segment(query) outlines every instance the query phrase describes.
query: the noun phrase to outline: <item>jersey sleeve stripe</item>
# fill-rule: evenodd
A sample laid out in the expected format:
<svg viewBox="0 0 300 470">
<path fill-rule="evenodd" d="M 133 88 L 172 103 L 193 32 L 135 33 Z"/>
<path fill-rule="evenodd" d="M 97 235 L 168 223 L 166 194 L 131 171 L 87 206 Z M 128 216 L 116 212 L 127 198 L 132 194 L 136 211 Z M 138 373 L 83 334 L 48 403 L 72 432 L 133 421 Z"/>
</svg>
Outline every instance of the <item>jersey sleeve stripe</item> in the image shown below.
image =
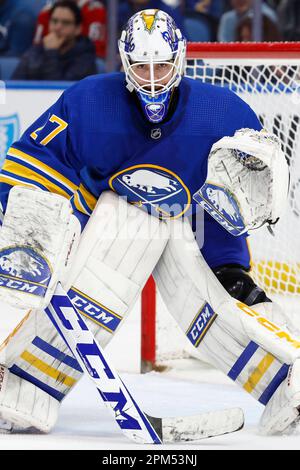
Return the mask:
<svg viewBox="0 0 300 470">
<path fill-rule="evenodd" d="M 78 199 L 80 202 L 80 203 L 84 208 L 89 215 L 91 215 L 93 208 L 92 210 L 86 202 L 82 195 L 82 194 L 79 189 L 76 194 L 77 194 L 78 198 Z"/>
<path fill-rule="evenodd" d="M 42 162 L 36 158 L 26 153 L 15 148 L 11 147 L 8 151 L 7 155 L 19 159 L 24 165 L 24 162 L 30 164 L 34 167 L 46 174 L 44 175 L 50 176 L 55 180 L 61 185 L 66 187 L 73 194 L 77 189 L 78 185 L 54 169 Z"/>
<path fill-rule="evenodd" d="M 76 192 L 73 197 L 72 196 L 71 202 L 77 210 L 89 216 L 91 215 L 91 211 L 82 204 L 80 199 L 79 198 L 78 192 Z"/>
<path fill-rule="evenodd" d="M 15 178 L 17 177 L 13 174 L 9 174 L 11 173 L 2 170 L 0 176 L 0 183 L 4 183 L 9 185 L 10 186 L 22 185 L 26 186 L 37 187 L 45 191 L 49 190 L 44 186 L 36 182 L 33 182 L 21 177 Z"/>
<path fill-rule="evenodd" d="M 41 175 L 25 167 L 14 162 L 10 161 L 6 159 L 4 166 L 0 175 L 0 181 L 2 181 L 1 176 L 2 174 L 8 176 L 13 176 L 15 180 L 19 180 L 19 184 L 25 182 L 26 182 L 34 186 L 38 186 L 42 185 L 44 190 L 58 194 L 70 199 L 70 195 L 63 189 L 57 185 L 52 183 Z"/>
<path fill-rule="evenodd" d="M 96 197 L 87 190 L 83 185 L 84 184 L 80 184 L 78 191 L 86 204 L 91 211 L 93 211 L 96 205 L 97 201 Z"/>
<path fill-rule="evenodd" d="M 17 168 L 23 167 L 24 169 L 24 175 L 28 173 L 29 170 L 32 174 L 38 174 L 44 179 L 50 183 L 61 188 L 61 190 L 67 193 L 70 198 L 74 193 L 74 191 L 68 187 L 64 185 L 59 181 L 55 179 L 41 171 L 36 167 L 30 165 L 25 162 L 21 162 L 13 157 L 8 156 L 5 161 L 4 165 L 3 166 L 4 169 L 13 172 L 15 171 L 15 168 L 13 164 L 17 165 Z"/>
</svg>

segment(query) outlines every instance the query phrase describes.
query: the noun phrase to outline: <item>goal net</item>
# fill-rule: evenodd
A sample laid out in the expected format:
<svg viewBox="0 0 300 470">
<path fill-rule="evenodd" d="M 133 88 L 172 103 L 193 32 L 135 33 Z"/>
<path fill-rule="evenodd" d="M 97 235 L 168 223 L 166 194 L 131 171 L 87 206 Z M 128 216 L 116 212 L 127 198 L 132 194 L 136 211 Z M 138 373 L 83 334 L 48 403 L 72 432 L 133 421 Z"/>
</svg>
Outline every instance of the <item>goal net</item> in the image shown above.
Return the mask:
<svg viewBox="0 0 300 470">
<path fill-rule="evenodd" d="M 219 43 L 189 43 L 188 49 L 186 73 L 188 77 L 218 86 L 229 88 L 247 102 L 257 114 L 265 128 L 279 137 L 290 168 L 290 192 L 285 214 L 274 228 L 274 237 L 264 228 L 253 234 L 248 239 L 251 256 L 252 275 L 255 280 L 272 298 L 278 302 L 293 315 L 300 314 L 296 311 L 300 306 L 300 162 L 300 43 L 233 43 L 229 44 Z M 155 288 L 151 282 L 145 288 L 143 311 L 147 321 L 142 321 L 144 330 L 142 336 L 147 337 L 147 344 L 142 344 L 142 359 L 154 364 L 163 364 L 167 361 L 192 354 L 192 349 L 185 337 L 179 330 L 158 297 L 154 308 Z"/>
</svg>

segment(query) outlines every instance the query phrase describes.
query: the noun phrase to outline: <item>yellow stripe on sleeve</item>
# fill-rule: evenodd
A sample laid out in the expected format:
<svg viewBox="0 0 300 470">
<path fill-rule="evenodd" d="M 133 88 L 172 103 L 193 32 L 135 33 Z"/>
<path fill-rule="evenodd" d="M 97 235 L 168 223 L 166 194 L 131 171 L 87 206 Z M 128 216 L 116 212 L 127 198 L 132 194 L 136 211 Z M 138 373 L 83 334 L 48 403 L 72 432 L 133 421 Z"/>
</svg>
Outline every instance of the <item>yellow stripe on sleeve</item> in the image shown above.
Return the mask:
<svg viewBox="0 0 300 470">
<path fill-rule="evenodd" d="M 83 197 L 85 202 L 90 209 L 92 212 L 96 206 L 97 200 L 81 183 L 78 190 L 80 192 Z"/>
<path fill-rule="evenodd" d="M 87 215 L 90 215 L 87 211 L 83 206 L 81 203 L 77 192 L 76 192 L 73 197 L 73 201 L 75 206 L 78 211 L 83 213 Z"/>
<path fill-rule="evenodd" d="M 31 164 L 35 166 L 42 171 L 49 174 L 52 177 L 62 184 L 68 187 L 71 191 L 75 192 L 77 190 L 78 186 L 68 179 L 63 175 L 46 164 L 42 162 L 36 158 L 12 147 L 7 151 L 9 156 L 22 158 L 22 160 Z"/>
<path fill-rule="evenodd" d="M 21 181 L 0 173 L 0 183 L 4 183 L 9 185 L 12 186 L 20 185 L 23 186 L 36 187 L 33 182 L 32 184 L 25 182 L 21 182 Z"/>
<path fill-rule="evenodd" d="M 30 169 L 29 169 L 22 165 L 7 159 L 6 159 L 2 169 L 22 178 L 26 178 L 33 181 L 32 185 L 36 182 L 46 187 L 50 192 L 62 195 L 68 199 L 70 199 L 70 195 L 60 187 L 56 185 L 50 181 L 46 178 Z M 21 181 L 17 184 L 27 184 Z M 2 176 L 0 181 L 3 181 Z"/>
</svg>

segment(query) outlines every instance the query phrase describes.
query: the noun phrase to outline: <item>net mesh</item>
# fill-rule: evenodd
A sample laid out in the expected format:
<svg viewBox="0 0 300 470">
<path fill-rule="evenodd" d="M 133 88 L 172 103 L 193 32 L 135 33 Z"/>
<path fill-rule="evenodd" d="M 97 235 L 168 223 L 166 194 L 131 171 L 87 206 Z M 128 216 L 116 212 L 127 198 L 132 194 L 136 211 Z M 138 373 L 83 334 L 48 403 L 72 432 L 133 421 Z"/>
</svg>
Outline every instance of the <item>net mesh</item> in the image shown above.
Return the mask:
<svg viewBox="0 0 300 470">
<path fill-rule="evenodd" d="M 259 286 L 263 287 L 269 295 L 280 303 L 293 314 L 297 313 L 300 303 L 300 159 L 300 60 L 263 60 L 234 59 L 225 60 L 217 59 L 191 59 L 187 60 L 186 75 L 190 77 L 215 85 L 229 88 L 247 102 L 257 114 L 265 128 L 276 135 L 280 140 L 290 168 L 290 191 L 288 203 L 285 213 L 274 228 L 274 237 L 266 229 L 262 229 L 251 235 L 248 240 L 251 254 L 252 275 Z M 184 353 L 177 344 L 184 344 L 185 349 L 192 353 L 190 346 L 176 327 L 170 327 L 170 317 L 167 317 L 167 327 L 164 314 L 158 316 L 157 340 L 158 348 L 157 355 L 158 361 L 173 357 L 178 357 Z"/>
</svg>

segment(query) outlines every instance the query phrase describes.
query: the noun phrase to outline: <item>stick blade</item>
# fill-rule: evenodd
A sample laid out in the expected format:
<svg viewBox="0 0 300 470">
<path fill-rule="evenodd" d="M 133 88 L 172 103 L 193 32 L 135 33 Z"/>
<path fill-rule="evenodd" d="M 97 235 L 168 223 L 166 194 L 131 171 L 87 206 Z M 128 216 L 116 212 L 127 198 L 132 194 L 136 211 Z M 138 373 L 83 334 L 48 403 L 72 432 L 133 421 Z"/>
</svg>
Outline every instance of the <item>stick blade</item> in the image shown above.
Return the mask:
<svg viewBox="0 0 300 470">
<path fill-rule="evenodd" d="M 157 418 L 147 415 L 149 420 L 164 443 L 174 443 L 191 441 L 195 441 L 211 437 L 222 435 L 229 433 L 235 432 L 243 428 L 244 424 L 244 417 L 243 410 L 239 408 L 232 408 L 230 409 L 220 410 L 203 413 L 198 415 L 181 417 L 165 418 Z"/>
</svg>

